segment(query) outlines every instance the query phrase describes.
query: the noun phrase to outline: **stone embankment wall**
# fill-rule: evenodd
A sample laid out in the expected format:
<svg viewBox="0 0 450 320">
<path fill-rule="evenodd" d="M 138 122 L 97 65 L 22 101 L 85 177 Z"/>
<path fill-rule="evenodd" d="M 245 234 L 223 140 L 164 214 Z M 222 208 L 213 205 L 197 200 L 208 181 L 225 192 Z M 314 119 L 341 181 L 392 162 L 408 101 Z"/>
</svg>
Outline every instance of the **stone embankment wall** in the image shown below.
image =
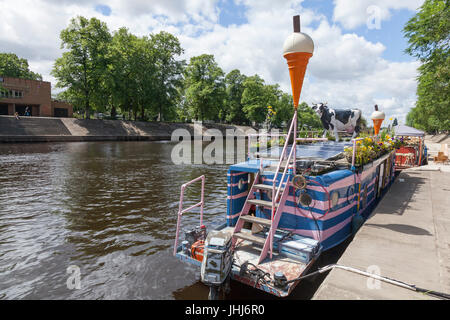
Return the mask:
<svg viewBox="0 0 450 320">
<path fill-rule="evenodd" d="M 111 120 L 84 120 L 72 118 L 26 117 L 21 117 L 19 120 L 12 116 L 0 116 L 0 142 L 41 142 L 64 141 L 109 141 L 146 140 L 155 141 L 170 140 L 173 132 L 177 129 L 184 129 L 192 135 L 194 135 L 194 124 L 190 123 L 169 123 Z M 207 129 L 217 129 L 224 135 L 236 132 L 238 136 L 244 136 L 251 127 L 208 123 L 200 127 L 204 135 L 212 132 Z"/>
</svg>

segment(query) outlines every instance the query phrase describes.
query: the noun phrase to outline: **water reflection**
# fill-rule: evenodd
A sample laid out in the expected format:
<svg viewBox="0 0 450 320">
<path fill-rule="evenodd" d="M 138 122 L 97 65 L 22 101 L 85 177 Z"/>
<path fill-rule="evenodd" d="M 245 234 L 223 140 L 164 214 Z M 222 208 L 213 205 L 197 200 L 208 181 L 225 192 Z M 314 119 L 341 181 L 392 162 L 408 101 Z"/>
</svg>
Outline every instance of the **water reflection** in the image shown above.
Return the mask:
<svg viewBox="0 0 450 320">
<path fill-rule="evenodd" d="M 173 143 L 121 142 L 101 143 L 31 144 L 0 145 L 0 298 L 103 298 L 120 299 L 137 298 L 146 299 L 173 298 L 172 291 L 195 281 L 195 272 L 172 257 L 169 251 L 173 243 L 180 184 L 202 174 L 207 174 L 205 221 L 208 225 L 217 216 L 223 217 L 226 191 L 226 165 L 211 166 L 193 165 L 173 166 L 170 157 Z M 66 270 L 69 265 L 77 265 L 81 268 L 82 290 L 68 290 L 66 284 L 68 276 Z M 189 189 L 186 198 L 186 205 L 194 204 L 199 198 L 199 188 Z M 188 214 L 183 218 L 186 225 L 198 224 L 198 214 Z"/>
</svg>

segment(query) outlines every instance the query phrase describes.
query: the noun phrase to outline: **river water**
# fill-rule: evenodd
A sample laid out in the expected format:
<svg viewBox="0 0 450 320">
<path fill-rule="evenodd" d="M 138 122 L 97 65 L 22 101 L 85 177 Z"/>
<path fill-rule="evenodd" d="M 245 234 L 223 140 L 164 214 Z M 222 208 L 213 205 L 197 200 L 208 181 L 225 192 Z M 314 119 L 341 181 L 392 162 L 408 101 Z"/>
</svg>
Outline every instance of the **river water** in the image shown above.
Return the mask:
<svg viewBox="0 0 450 320">
<path fill-rule="evenodd" d="M 182 262 L 171 256 L 176 226 L 180 185 L 201 175 L 206 174 L 204 223 L 209 227 L 225 221 L 226 205 L 226 173 L 229 165 L 215 165 L 197 164 L 173 165 L 171 158 L 174 142 L 82 142 L 78 143 L 0 144 L 0 299 L 207 299 L 208 289 L 200 282 L 198 269 Z M 232 281 L 232 290 L 226 299 L 271 299 L 274 297 Z M 321 275 L 312 281 L 306 281 L 298 286 L 290 298 L 309 299 L 323 280 Z M 345 248 L 345 244 L 333 250 L 318 262 L 318 266 L 335 262 Z M 200 189 L 198 184 L 186 192 L 185 208 L 199 201 Z M 188 213 L 183 217 L 182 226 L 186 228 L 198 224 L 198 213 Z M 73 287 L 74 277 L 79 270 L 79 289 Z"/>
</svg>

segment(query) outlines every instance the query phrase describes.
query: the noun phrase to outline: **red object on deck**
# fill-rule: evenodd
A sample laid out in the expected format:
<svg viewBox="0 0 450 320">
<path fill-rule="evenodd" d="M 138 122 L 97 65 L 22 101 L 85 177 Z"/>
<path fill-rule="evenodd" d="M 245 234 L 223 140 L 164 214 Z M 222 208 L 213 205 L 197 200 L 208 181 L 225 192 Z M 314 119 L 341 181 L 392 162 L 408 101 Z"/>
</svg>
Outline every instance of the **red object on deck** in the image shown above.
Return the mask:
<svg viewBox="0 0 450 320">
<path fill-rule="evenodd" d="M 204 241 L 202 240 L 198 240 L 198 241 L 194 243 L 191 247 L 191 257 L 201 262 L 202 262 L 204 253 Z"/>
<path fill-rule="evenodd" d="M 417 164 L 417 151 L 415 147 L 405 146 L 402 147 L 396 150 L 396 167 L 402 168 L 406 168 L 416 166 Z"/>
</svg>

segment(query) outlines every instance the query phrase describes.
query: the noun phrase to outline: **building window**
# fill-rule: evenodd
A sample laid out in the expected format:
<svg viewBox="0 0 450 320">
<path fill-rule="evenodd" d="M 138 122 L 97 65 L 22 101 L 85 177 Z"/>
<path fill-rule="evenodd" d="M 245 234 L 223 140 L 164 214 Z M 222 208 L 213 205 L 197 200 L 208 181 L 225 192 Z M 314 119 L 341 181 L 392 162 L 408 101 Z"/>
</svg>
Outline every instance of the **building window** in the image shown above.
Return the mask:
<svg viewBox="0 0 450 320">
<path fill-rule="evenodd" d="M 18 99 L 23 98 L 23 91 L 13 90 L 0 90 L 0 97 L 3 98 L 16 98 Z"/>
</svg>

